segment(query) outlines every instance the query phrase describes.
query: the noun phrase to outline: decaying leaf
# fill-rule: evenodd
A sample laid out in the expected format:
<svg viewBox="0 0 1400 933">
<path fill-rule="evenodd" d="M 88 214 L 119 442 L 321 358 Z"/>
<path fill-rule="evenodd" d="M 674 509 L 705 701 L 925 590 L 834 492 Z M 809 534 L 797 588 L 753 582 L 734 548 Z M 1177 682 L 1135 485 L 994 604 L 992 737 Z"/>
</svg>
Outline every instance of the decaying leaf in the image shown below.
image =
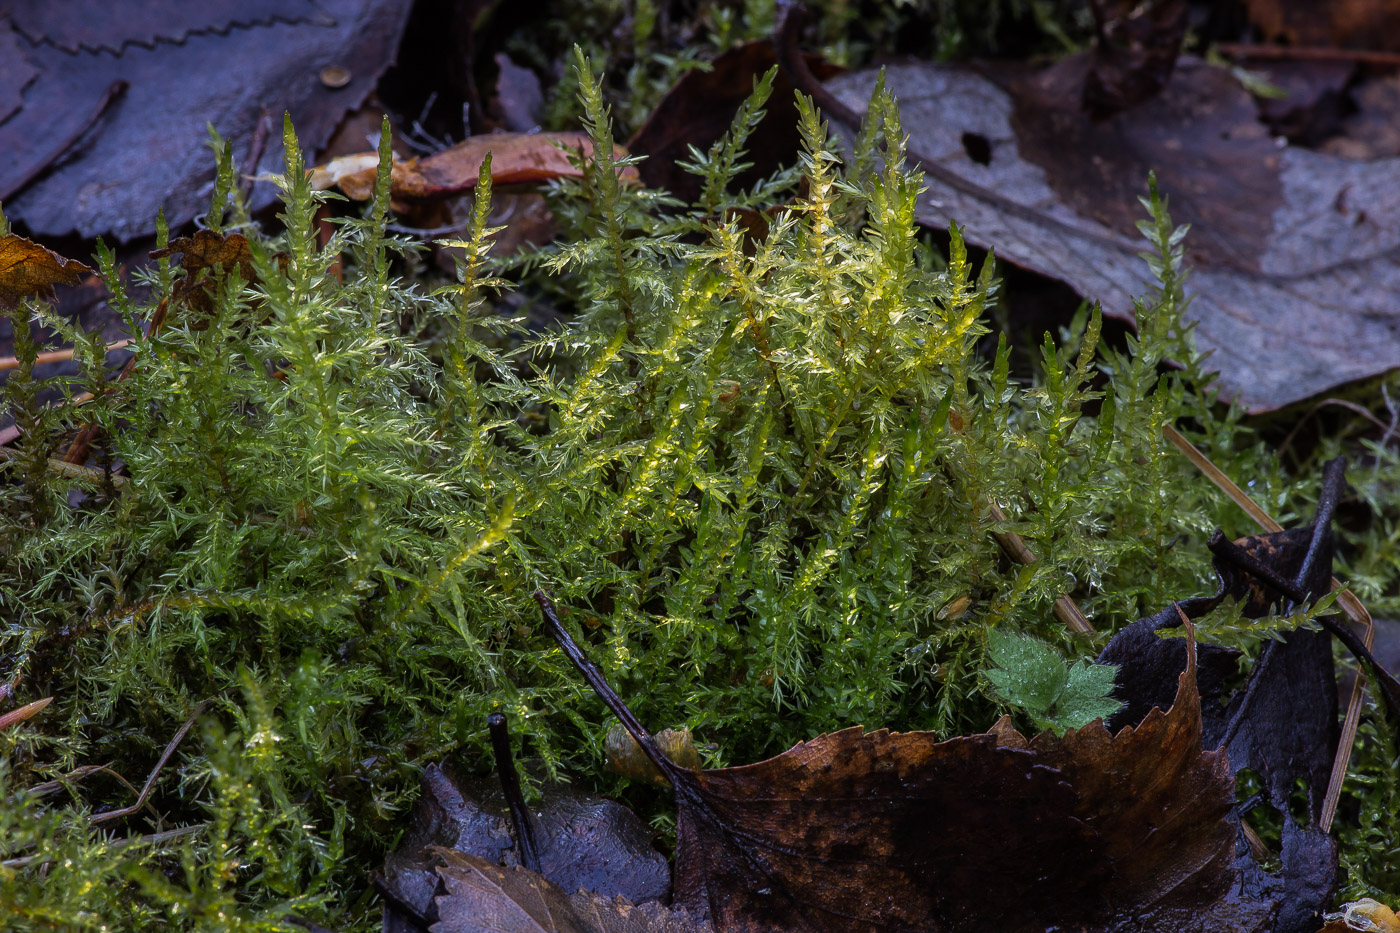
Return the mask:
<svg viewBox="0 0 1400 933">
<path fill-rule="evenodd" d="M 65 258 L 41 245 L 20 236 L 10 234 L 0 237 L 0 306 L 14 305 L 26 297 L 52 296 L 54 284 L 77 285 L 81 275 L 93 270 L 79 262 Z"/>
<path fill-rule="evenodd" d="M 1371 898 L 1364 898 L 1343 905 L 1342 911 L 1326 914 L 1327 923 L 1318 933 L 1400 933 L 1400 918 L 1387 906 Z"/>
<path fill-rule="evenodd" d="M 1383 697 L 1400 710 L 1400 684 L 1375 662 L 1361 642 L 1335 620 L 1322 619 L 1326 631 L 1296 630 L 1266 644 L 1243 686 L 1234 696 L 1221 697 L 1223 679 L 1233 670 L 1235 653 L 1204 645 L 1214 659 L 1212 701 L 1204 708 L 1204 736 L 1207 747 L 1224 746 L 1234 773 L 1248 768 L 1259 775 L 1267 803 L 1283 817 L 1282 874 L 1270 877 L 1244 861 L 1245 887 L 1279 902 L 1273 933 L 1313 933 L 1335 886 L 1337 870 L 1336 844 L 1318 825 L 1338 738 L 1338 706 L 1331 640 L 1334 634 L 1371 667 Z M 1323 596 L 1330 589 L 1332 557 L 1332 516 L 1342 490 L 1342 460 L 1327 465 L 1316 515 L 1309 526 L 1244 538 L 1232 543 L 1218 533 L 1210 542 L 1220 583 L 1216 595 L 1185 600 L 1156 615 L 1135 622 L 1118 633 L 1101 654 L 1100 661 L 1118 664 L 1118 695 L 1127 705 L 1113 722 L 1128 722 L 1161 699 L 1163 674 L 1178 665 L 1185 649 L 1180 639 L 1162 639 L 1156 631 L 1181 625 L 1184 618 L 1199 618 L 1228 598 L 1239 601 L 1249 619 L 1300 607 Z M 1289 799 L 1300 786 L 1305 792 L 1305 823 L 1294 818 Z"/>
<path fill-rule="evenodd" d="M 192 4 L 175 0 L 146 0 L 138 5 L 114 2 L 51 4 L 18 4 L 8 12 L 16 28 L 33 43 L 49 43 L 67 52 L 106 50 L 119 55 L 127 45 L 154 46 L 158 41 L 180 42 L 192 34 L 226 31 L 235 26 L 268 25 L 275 21 L 293 23 L 324 18 L 324 14 L 309 0 L 242 0 L 238 3 L 211 2 Z"/>
<path fill-rule="evenodd" d="M 689 69 L 661 101 L 627 145 L 629 151 L 649 157 L 639 167 L 641 180 L 650 187 L 663 188 L 691 202 L 700 196 L 700 179 L 677 164 L 691 159 L 691 146 L 704 151 L 728 131 L 735 112 L 754 89 L 754 83 L 778 62 L 771 40 L 750 41 L 720 54 L 706 69 Z M 800 146 L 794 103 L 794 86 L 785 74 L 777 74 L 764 118 L 747 138 L 745 161 L 753 164 L 736 178 L 735 188 L 746 188 L 794 159 Z M 841 71 L 817 56 L 807 56 L 807 66 L 821 78 L 832 77 Z"/>
<path fill-rule="evenodd" d="M 1212 351 L 1222 390 L 1255 411 L 1272 409 L 1400 365 L 1400 190 L 1394 183 L 1400 159 L 1359 162 L 1275 143 L 1256 119 L 1253 102 L 1227 71 L 1183 58 L 1160 95 L 1098 124 L 1082 111 L 1077 92 L 1087 63 L 1073 58 L 1027 83 L 1006 88 L 965 68 L 925 64 L 888 67 L 886 84 L 899 100 L 910 151 L 925 159 L 929 177 L 917 211 L 921 223 L 941 228 L 958 221 L 969 241 L 995 248 L 998 256 L 1065 282 L 1112 315 L 1131 320 L 1134 299 L 1153 287 L 1134 226 L 1149 169 L 1156 169 L 1177 221 L 1190 222 L 1191 303 L 1187 311 L 1199 349 Z M 840 76 L 826 86 L 847 109 L 863 111 L 877 76 L 871 71 Z"/>
<path fill-rule="evenodd" d="M 609 731 L 605 739 L 606 769 L 634 780 L 643 780 L 663 786 L 669 786 L 668 780 L 649 760 L 633 738 L 621 724 L 616 724 Z M 676 729 L 664 729 L 654 736 L 658 745 L 669 759 L 681 767 L 697 771 L 703 766 L 699 754 L 695 747 L 689 728 Z"/>
<path fill-rule="evenodd" d="M 672 764 L 562 628 L 547 598 L 537 593 L 550 632 L 676 790 L 678 819 L 675 903 L 701 913 L 723 931 L 830 931 L 887 929 L 1041 931 L 1055 926 L 1080 930 L 1224 933 L 1265 930 L 1275 907 L 1267 898 L 1239 898 L 1234 825 L 1226 820 L 1233 804 L 1233 784 L 1223 754 L 1203 751 L 1193 651 L 1189 650 L 1173 707 L 1113 736 L 1098 722 L 1059 739 L 1048 733 L 1028 742 L 1004 723 L 993 733 L 940 741 L 932 733 L 865 732 L 860 726 L 820 737 L 758 764 L 695 773 Z"/>
<path fill-rule="evenodd" d="M 24 55 L 21 40 L 8 21 L 0 24 L 0 124 L 23 106 L 23 91 L 38 74 L 38 70 Z"/>
<path fill-rule="evenodd" d="M 1201 706 L 1196 684 L 1195 638 L 1188 627 L 1184 671 L 1180 674 L 1174 701 L 1166 713 L 1155 707 L 1141 722 L 1112 734 L 1100 721 L 1067 733 L 1061 740 L 1046 732 L 1029 741 L 1013 731 L 1005 718 L 994 731 L 1002 743 L 1035 751 L 1039 760 L 1057 769 L 1078 792 L 1078 817 L 1091 827 L 1103 849 L 1092 863 L 1080 867 L 1081 872 L 1103 871 L 1099 894 L 1109 902 L 1111 921 L 1102 928 L 1116 930 L 1172 929 L 1209 931 L 1268 930 L 1275 905 L 1266 900 L 1250 901 L 1237 897 L 1236 827 L 1227 819 L 1234 805 L 1234 784 L 1224 751 L 1202 751 Z"/>
<path fill-rule="evenodd" d="M 435 899 L 436 920 L 430 928 L 431 933 L 638 933 L 701 933 L 712 929 L 709 924 L 682 910 L 674 910 L 655 903 L 634 905 L 622 898 L 606 899 L 582 890 L 572 895 L 538 875 L 517 867 L 503 868 L 489 861 L 437 846 L 426 853 L 440 884 Z"/>
<path fill-rule="evenodd" d="M 557 179 L 581 177 L 581 170 L 570 161 L 569 153 L 581 153 L 585 160 L 592 154 L 592 137 L 583 132 L 523 134 L 504 133 L 475 136 L 432 156 L 394 163 L 391 176 L 392 197 L 420 200 L 445 198 L 473 190 L 479 180 L 481 165 L 490 153 L 493 185 L 538 184 Z M 366 153 L 342 157 L 316 169 L 312 181 L 316 187 L 338 186 L 349 197 L 359 200 L 372 199 L 378 155 Z M 629 166 L 621 171 L 621 178 L 637 181 L 636 169 Z M 614 154 L 621 158 L 628 153 L 617 146 Z"/>
<path fill-rule="evenodd" d="M 615 802 L 559 785 L 544 787 L 540 802 L 530 807 L 543 878 L 569 892 L 583 888 L 607 898 L 621 897 L 636 905 L 666 898 L 670 890 L 670 873 L 665 858 L 651 845 L 651 833 L 631 811 Z M 508 824 L 504 797 L 497 782 L 464 780 L 433 764 L 424 770 L 422 786 L 401 851 L 388 857 L 376 884 L 394 906 L 393 911 L 402 923 L 425 926 L 432 920 L 431 902 L 438 883 L 423 853 L 433 846 L 463 852 L 492 865 L 516 866 L 519 860 Z"/>
<path fill-rule="evenodd" d="M 232 141 L 240 169 L 250 175 L 281 171 L 282 153 L 276 130 L 284 111 L 290 111 L 304 149 L 314 152 L 327 141 L 345 113 L 364 101 L 393 59 L 411 6 L 406 0 L 335 0 L 202 4 L 146 3 L 141 0 L 98 0 L 80 3 L 11 5 L 21 33 L 16 41 L 32 75 L 7 63 L 0 41 L 0 81 L 24 80 L 22 108 L 0 123 L 0 196 L 10 217 L 38 235 L 113 234 L 124 241 L 153 231 L 157 210 L 163 206 L 172 228 L 188 221 L 208 207 L 207 184 L 213 169 L 207 146 L 209 122 Z M 274 131 L 256 166 L 246 164 L 250 144 L 265 119 Z M 319 78 L 323 68 L 347 68 L 350 79 L 343 87 L 327 87 Z M 276 187 L 264 183 L 254 188 L 250 208 L 257 210 L 276 199 Z M 0 112 L 11 89 L 0 84 Z"/>
<path fill-rule="evenodd" d="M 189 272 L 216 266 L 229 270 L 236 266 L 241 270 L 245 281 L 253 281 L 252 256 L 246 236 L 236 233 L 225 235 L 208 230 L 198 230 L 193 237 L 179 237 L 171 240 L 167 247 L 149 252 L 150 258 L 156 259 L 181 254 L 181 266 Z"/>
</svg>

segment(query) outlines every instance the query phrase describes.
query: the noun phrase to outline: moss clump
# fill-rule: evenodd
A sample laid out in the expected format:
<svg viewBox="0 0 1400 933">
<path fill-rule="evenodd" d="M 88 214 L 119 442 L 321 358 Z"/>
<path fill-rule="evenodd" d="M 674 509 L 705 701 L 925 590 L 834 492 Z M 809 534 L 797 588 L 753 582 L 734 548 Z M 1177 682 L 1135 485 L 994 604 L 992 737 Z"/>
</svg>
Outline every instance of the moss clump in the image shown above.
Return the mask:
<svg viewBox="0 0 1400 933">
<path fill-rule="evenodd" d="M 1092 654 L 1115 627 L 1210 585 L 1204 536 L 1242 522 L 1161 440 L 1163 423 L 1185 424 L 1208 453 L 1271 504 L 1307 511 L 1311 478 L 1296 484 L 1214 399 L 1181 317 L 1184 304 L 1182 242 L 1154 193 L 1146 231 L 1161 287 L 1140 303 L 1138 333 L 1121 352 L 1100 348 L 1098 314 L 1084 313 L 1057 343 L 1047 337 L 1035 379 L 1012 379 L 1005 334 L 993 355 L 979 353 L 996 287 L 992 263 L 973 269 L 956 228 L 946 260 L 920 244 L 912 218 L 921 177 L 903 168 L 898 111 L 884 91 L 844 165 L 811 103 L 802 101 L 803 162 L 747 192 L 730 193 L 766 82 L 716 148 L 696 160 L 707 203 L 693 207 L 621 183 L 598 81 L 580 56 L 579 85 L 596 156 L 579 180 L 551 191 L 561 243 L 513 270 L 526 292 L 568 297 L 565 323 L 533 333 L 495 301 L 506 272 L 490 263 L 488 166 L 456 283 L 431 292 L 395 276 L 420 247 L 388 236 L 387 132 L 377 200 L 319 249 L 311 224 L 317 203 L 289 128 L 283 235 L 249 234 L 250 266 L 185 272 L 162 260 L 144 303 L 123 291 L 109 252 L 99 258 L 133 333 L 166 301 L 168 326 L 136 341 L 132 378 L 108 387 L 95 338 L 75 333 L 95 405 L 40 409 L 25 365 L 6 384 L 5 399 L 29 429 L 0 486 L 0 658 L 24 698 L 56 697 L 44 716 L 0 735 L 6 762 L 0 819 L 12 864 L 0 870 L 0 899 L 15 910 L 14 928 L 165 925 L 200 930 L 281 928 L 291 912 L 344 929 L 375 925 L 363 874 L 391 847 L 423 763 L 454 757 L 485 766 L 485 714 L 508 711 L 547 770 L 595 780 L 608 721 L 538 626 L 530 593 L 548 587 L 643 722 L 691 727 L 714 764 L 755 760 L 822 731 L 857 723 L 953 734 L 985 728 L 1007 705 L 986 676 L 989 631 L 1032 634 L 1076 658 Z M 128 817 L 131 834 L 199 824 L 198 834 L 123 849 L 88 823 L 88 806 L 130 798 L 92 775 L 47 798 L 40 782 L 100 761 L 135 781 L 150 769 L 166 740 L 203 700 L 214 707 L 156 784 L 159 827 Z M 103 432 L 88 475 L 46 470 L 58 442 L 89 421 Z M 1050 611 L 1069 592 L 1098 627 L 1094 638 L 1071 638 Z M 1004 558 L 991 532 L 1015 530 L 1032 542 L 1041 560 L 1023 567 Z M 209 225 L 222 232 L 232 169 L 225 154 Z M 765 234 L 749 237 L 736 218 L 775 207 Z M 34 315 L 61 329 L 41 305 L 10 314 L 21 338 Z"/>
</svg>

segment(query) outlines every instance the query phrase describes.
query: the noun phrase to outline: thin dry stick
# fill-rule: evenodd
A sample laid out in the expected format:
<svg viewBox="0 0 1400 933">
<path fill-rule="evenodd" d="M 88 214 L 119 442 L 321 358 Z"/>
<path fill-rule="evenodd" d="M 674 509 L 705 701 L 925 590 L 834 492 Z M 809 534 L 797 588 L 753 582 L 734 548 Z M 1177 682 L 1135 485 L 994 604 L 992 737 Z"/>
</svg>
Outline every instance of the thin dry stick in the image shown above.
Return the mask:
<svg viewBox="0 0 1400 933">
<path fill-rule="evenodd" d="M 74 356 L 75 348 L 67 348 L 39 353 L 36 358 L 35 365 L 66 361 Z M 18 368 L 19 362 L 16 357 L 0 357 L 0 373 Z M 130 338 L 125 338 L 106 345 L 106 351 L 110 352 L 124 348 L 132 342 Z"/>
<path fill-rule="evenodd" d="M 1067 594 L 1063 594 L 1054 601 L 1053 610 L 1057 618 L 1073 632 L 1081 634 L 1090 634 L 1094 632 L 1094 628 L 1075 602 Z M 1027 565 L 1035 562 L 1039 559 L 1016 532 L 994 532 L 993 536 L 1006 554 L 1018 564 Z M 996 503 L 988 501 L 992 517 L 999 522 L 1005 522 L 1009 520 L 1006 514 Z"/>
<path fill-rule="evenodd" d="M 135 837 L 129 837 L 112 842 L 111 849 L 118 850 L 134 845 L 159 845 L 200 832 L 205 829 L 206 824 L 199 824 Z M 0 861 L 0 866 L 9 869 L 25 868 L 38 863 L 51 861 L 51 859 L 42 859 L 38 856 L 25 856 Z"/>
<path fill-rule="evenodd" d="M 93 825 L 134 814 L 143 807 L 160 773 L 175 750 L 194 723 L 197 717 L 207 710 L 212 701 L 207 699 L 199 704 L 167 745 L 140 792 L 136 801 L 128 807 L 95 815 L 89 819 Z"/>
<path fill-rule="evenodd" d="M 1316 403 L 1303 415 L 1299 418 L 1293 427 L 1277 447 L 1277 453 L 1281 454 L 1288 448 L 1306 420 L 1326 406 L 1342 407 L 1368 420 L 1383 432 L 1389 432 L 1389 427 L 1386 423 L 1381 421 L 1368 409 L 1360 405 L 1346 400 L 1334 398 L 1326 398 Z"/>
<path fill-rule="evenodd" d="M 1220 43 L 1215 48 L 1222 54 L 1237 58 L 1261 60 L 1329 61 L 1381 65 L 1400 65 L 1400 53 L 1368 50 L 1296 46 L 1285 46 L 1239 43 Z"/>
<path fill-rule="evenodd" d="M 1349 701 L 1321 815 L 1320 827 L 1324 833 L 1329 831 L 1335 816 L 1357 729 L 1366 687 L 1365 670 L 1359 666 Z M 1199 470 L 1268 532 L 1283 531 L 1282 527 L 1170 424 L 1163 424 L 1163 433 L 1168 440 L 1190 459 Z M 1370 613 L 1353 593 L 1333 577 L 1332 590 L 1342 590 L 1336 601 L 1350 621 L 1362 629 L 1362 641 L 1368 650 L 1373 646 L 1374 630 Z"/>
<path fill-rule="evenodd" d="M 114 486 L 120 489 L 129 481 L 129 477 L 112 474 L 106 474 L 101 470 L 83 465 L 70 463 L 58 458 L 48 458 L 47 465 L 49 470 L 72 478 L 99 483 L 109 476 Z M 0 460 L 19 460 L 19 452 L 0 445 Z M 7 442 L 1 435 L 0 444 Z"/>
<path fill-rule="evenodd" d="M 120 782 L 128 786 L 132 793 L 137 793 L 136 789 L 130 785 L 122 775 L 106 765 L 86 765 L 78 767 L 59 778 L 28 787 L 22 792 L 26 795 L 34 797 L 45 797 L 62 790 L 70 785 L 74 784 L 95 773 L 107 773 Z"/>
</svg>

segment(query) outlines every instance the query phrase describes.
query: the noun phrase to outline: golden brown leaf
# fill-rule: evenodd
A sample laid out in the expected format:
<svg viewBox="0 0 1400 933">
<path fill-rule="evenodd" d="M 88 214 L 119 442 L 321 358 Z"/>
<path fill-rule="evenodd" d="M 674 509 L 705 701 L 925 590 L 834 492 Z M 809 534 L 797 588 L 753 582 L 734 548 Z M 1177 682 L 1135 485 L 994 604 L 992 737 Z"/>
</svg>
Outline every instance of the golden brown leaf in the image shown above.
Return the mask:
<svg viewBox="0 0 1400 933">
<path fill-rule="evenodd" d="M 13 306 L 26 297 L 47 297 L 53 295 L 53 286 L 57 284 L 76 285 L 82 273 L 92 273 L 92 269 L 77 261 L 68 259 L 26 238 L 11 234 L 0 238 L 0 306 Z"/>
</svg>

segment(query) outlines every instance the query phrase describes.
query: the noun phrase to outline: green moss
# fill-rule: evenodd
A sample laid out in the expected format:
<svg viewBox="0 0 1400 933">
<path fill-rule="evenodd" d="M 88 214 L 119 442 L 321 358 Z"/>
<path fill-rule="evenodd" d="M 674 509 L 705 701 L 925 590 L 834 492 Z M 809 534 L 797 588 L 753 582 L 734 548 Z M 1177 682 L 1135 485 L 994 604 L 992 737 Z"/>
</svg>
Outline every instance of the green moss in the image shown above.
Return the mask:
<svg viewBox="0 0 1400 933">
<path fill-rule="evenodd" d="M 1139 303 L 1139 332 L 1119 351 L 1100 347 L 1098 314 L 1083 314 L 1058 343 L 1047 338 L 1035 378 L 1013 379 L 1005 335 L 994 356 L 978 352 L 998 284 L 991 261 L 975 269 L 955 228 L 947 258 L 921 247 L 912 217 L 921 177 L 903 169 L 898 111 L 883 90 L 871 103 L 871 123 L 845 169 L 810 102 L 802 101 L 803 162 L 748 192 L 726 194 L 762 96 L 737 118 L 730 139 L 697 164 L 707 202 L 693 207 L 620 182 L 599 81 L 580 57 L 579 88 L 597 159 L 549 194 L 563 237 L 545 253 L 506 270 L 490 261 L 489 172 L 484 170 L 457 283 L 431 292 L 400 276 L 421 247 L 386 235 L 387 179 L 365 218 L 346 220 L 323 250 L 311 222 L 326 194 L 310 191 L 289 129 L 283 235 L 258 235 L 220 183 L 210 221 L 249 234 L 256 280 L 158 265 L 142 302 L 122 291 L 109 252 L 98 257 L 132 325 L 172 299 L 168 327 L 136 342 L 133 376 L 88 407 L 39 408 L 28 361 L 10 378 L 4 398 L 28 429 L 18 459 L 0 464 L 0 653 L 23 698 L 56 697 L 45 714 L 3 734 L 5 855 L 32 861 L 0 869 L 0 901 L 17 906 L 13 928 L 112 928 L 275 929 L 291 911 L 346 930 L 376 924 L 364 874 L 394 845 L 423 764 L 448 758 L 486 769 L 485 714 L 506 710 L 547 771 L 598 784 L 607 716 L 540 628 L 529 594 L 545 586 L 617 689 L 648 725 L 689 725 L 714 764 L 753 761 L 818 733 L 857 723 L 955 734 L 984 729 L 1010 706 L 987 675 L 989 632 L 1033 635 L 1074 660 L 1092 655 L 1121 624 L 1213 585 L 1204 540 L 1216 525 L 1244 534 L 1244 520 L 1162 442 L 1161 425 L 1175 422 L 1285 521 L 1310 509 L 1314 469 L 1301 463 L 1296 482 L 1208 390 L 1209 377 L 1181 321 L 1185 274 L 1182 241 L 1154 192 L 1146 227 L 1160 288 Z M 166 827 L 203 824 L 201 833 L 160 847 L 121 848 L 86 824 L 89 805 L 129 803 L 127 791 L 88 779 L 42 800 L 31 789 L 81 764 L 104 762 L 138 784 L 176 728 L 207 698 L 215 705 L 160 777 L 153 800 Z M 1393 594 L 1394 567 L 1365 551 L 1393 547 L 1395 457 L 1378 450 L 1368 493 L 1377 515 L 1355 551 L 1368 590 Z M 127 480 L 49 472 L 48 459 L 71 429 L 92 420 L 104 430 L 96 464 L 124 464 Z M 564 323 L 533 333 L 498 300 L 508 274 L 528 293 L 564 302 Z M 761 241 L 712 219 L 736 208 L 782 205 Z M 1093 638 L 1068 636 L 1050 610 L 1060 593 L 1076 598 L 1098 629 Z M 1361 782 L 1350 805 L 1365 819 L 1388 805 L 1393 784 Z M 1001 554 L 992 531 L 1023 534 L 1042 559 L 1021 567 Z M 90 388 L 103 388 L 95 339 L 75 333 Z M 33 304 L 10 315 L 22 338 L 33 314 L 66 328 Z M 202 275 L 208 312 L 177 303 Z"/>
</svg>

